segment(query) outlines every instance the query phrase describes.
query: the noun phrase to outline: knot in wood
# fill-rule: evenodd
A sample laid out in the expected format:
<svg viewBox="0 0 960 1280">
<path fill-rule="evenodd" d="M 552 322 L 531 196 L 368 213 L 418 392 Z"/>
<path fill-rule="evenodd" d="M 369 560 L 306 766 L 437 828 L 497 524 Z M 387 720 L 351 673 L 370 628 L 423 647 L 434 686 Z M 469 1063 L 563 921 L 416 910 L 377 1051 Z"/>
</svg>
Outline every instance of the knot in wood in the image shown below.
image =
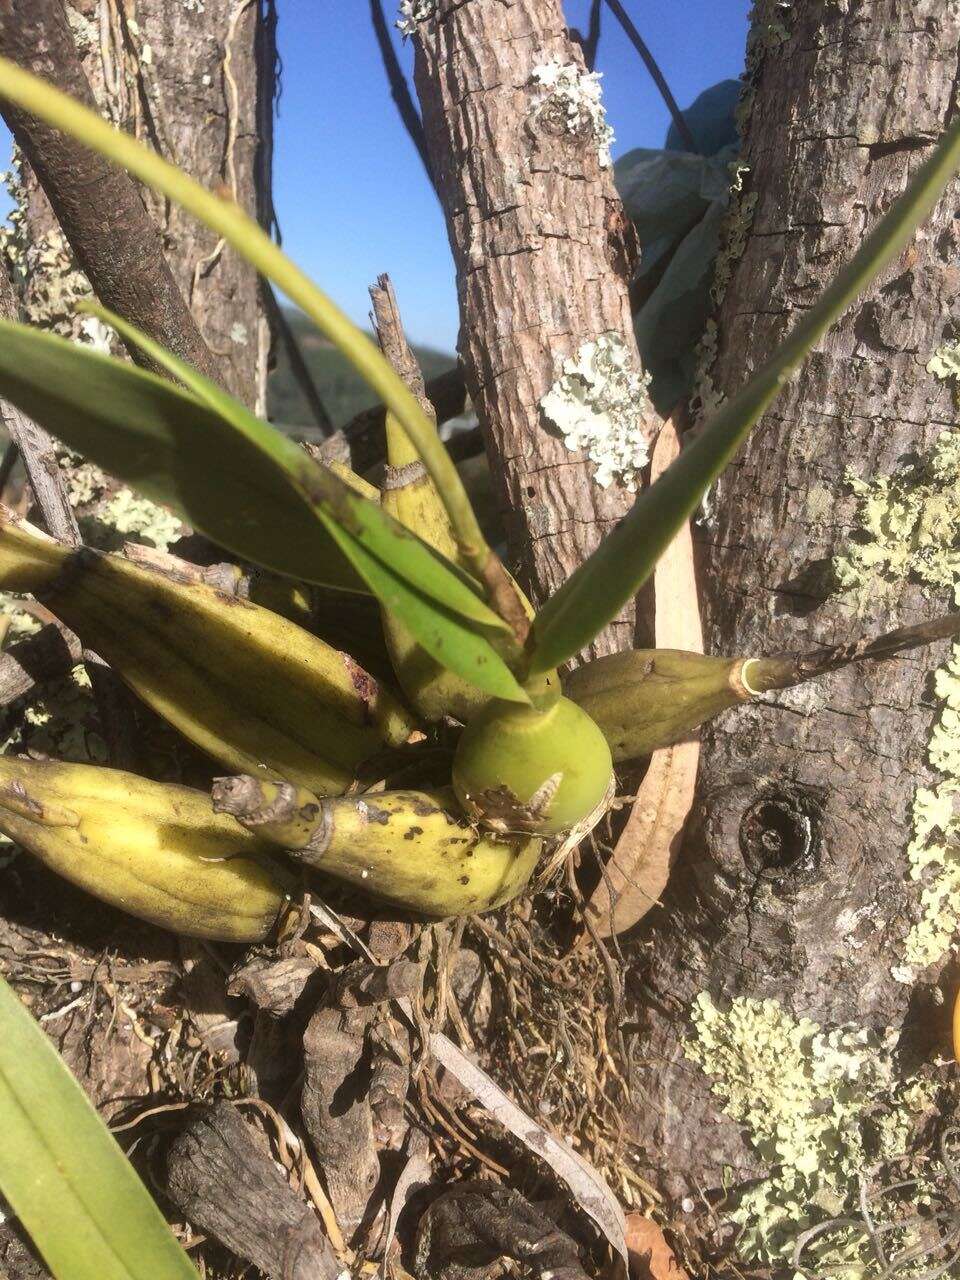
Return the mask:
<svg viewBox="0 0 960 1280">
<path fill-rule="evenodd" d="M 740 824 L 740 847 L 748 867 L 756 876 L 775 881 L 807 882 L 818 873 L 821 859 L 823 803 L 817 789 L 779 784 L 765 790 L 745 811 Z"/>
</svg>

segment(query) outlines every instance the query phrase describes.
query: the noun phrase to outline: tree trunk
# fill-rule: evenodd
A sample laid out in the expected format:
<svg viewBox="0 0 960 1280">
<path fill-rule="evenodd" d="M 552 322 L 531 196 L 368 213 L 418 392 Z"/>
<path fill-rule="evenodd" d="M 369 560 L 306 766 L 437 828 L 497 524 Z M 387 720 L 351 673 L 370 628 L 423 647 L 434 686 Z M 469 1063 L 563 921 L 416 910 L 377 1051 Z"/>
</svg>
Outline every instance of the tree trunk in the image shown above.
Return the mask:
<svg viewBox="0 0 960 1280">
<path fill-rule="evenodd" d="M 17 144 L 35 172 L 63 232 L 87 277 L 103 304 L 212 378 L 218 376 L 213 356 L 199 332 L 163 254 L 159 233 L 143 206 L 136 182 L 124 171 L 34 115 L 8 102 L 1 108 Z M 66 11 L 60 0 L 5 0 L 0 7 L 0 53 L 88 107 L 96 109 L 96 102 L 78 54 Z M 162 373 L 161 367 L 131 343 L 131 356 L 154 373 Z"/>
<path fill-rule="evenodd" d="M 920 883 L 906 879 L 915 789 L 937 784 L 926 754 L 938 708 L 929 677 L 947 646 L 895 661 L 854 666 L 788 695 L 730 713 L 704 734 L 697 805 L 664 908 L 646 919 L 636 994 L 642 1009 L 642 1080 L 636 1127 L 650 1164 L 673 1193 L 721 1186 L 726 1166 L 735 1182 L 769 1168 L 710 1091 L 710 1080 L 684 1053 L 696 1036 L 689 1019 L 694 1001 L 706 991 L 721 1010 L 735 997 L 772 998 L 793 1018 L 808 1017 L 824 1027 L 895 1028 L 921 1064 L 948 1048 L 948 1013 L 938 990 L 942 959 L 914 987 L 903 981 L 904 940 L 919 911 Z M 719 484 L 699 543 L 708 651 L 750 655 L 809 649 L 944 612 L 950 596 L 905 582 L 886 591 L 839 592 L 830 559 L 848 547 L 858 508 L 846 471 L 867 479 L 903 469 L 905 456 L 923 452 L 958 417 L 947 385 L 925 368 L 935 349 L 960 331 L 958 184 L 957 180 L 885 278 L 831 330 L 800 374 L 784 391 Z M 745 160 L 750 169 L 731 219 L 726 258 L 733 270 L 718 312 L 719 347 L 709 375 L 720 395 L 732 393 L 777 344 L 904 187 L 955 110 L 960 22 L 958 0 L 798 0 L 791 6 L 758 4 L 751 34 Z"/>
<path fill-rule="evenodd" d="M 102 112 L 121 127 L 128 129 L 205 185 L 230 192 L 251 214 L 270 221 L 269 193 L 273 88 L 272 5 L 268 3 L 261 19 L 261 0 L 220 0 L 171 4 L 161 0 L 78 0 L 66 10 L 85 74 Z M 142 197 L 160 231 L 170 269 L 213 355 L 220 381 L 244 402 L 263 413 L 269 338 L 255 271 L 193 218 L 146 191 Z M 24 283 L 24 300 L 31 320 L 77 335 L 85 326 L 70 315 L 73 300 L 90 291 L 34 173 L 23 163 L 13 193 L 17 206 L 14 235 L 7 248 Z"/>
<path fill-rule="evenodd" d="M 133 66 L 139 92 L 128 108 L 153 145 L 206 187 L 225 189 L 249 214 L 270 224 L 270 174 L 275 51 L 272 47 L 272 1 L 261 6 L 260 0 L 204 0 L 203 6 L 156 0 L 124 0 L 140 30 L 131 40 L 129 20 L 125 25 L 128 44 L 140 48 Z M 151 208 L 167 239 L 172 266 L 209 346 L 226 367 L 224 382 L 242 400 L 264 417 L 269 334 L 255 270 L 192 216 L 154 196 Z M 148 63 L 142 53 L 147 45 L 153 53 Z M 260 9 L 266 10 L 266 20 L 261 24 Z"/>
<path fill-rule="evenodd" d="M 511 557 L 536 600 L 542 602 L 567 579 L 631 505 L 632 493 L 615 479 L 606 488 L 596 482 L 594 465 L 566 447 L 540 403 L 561 377 L 563 362 L 600 338 L 622 344 L 623 371 L 598 393 L 622 397 L 611 416 L 637 453 L 649 435 L 649 405 L 641 384 L 627 293 L 632 244 L 604 149 L 603 122 L 591 112 L 581 50 L 569 37 L 559 0 L 438 0 L 434 11 L 415 24 L 417 85 L 429 153 L 456 266 L 461 320 L 460 348 L 468 389 L 485 432 L 501 508 L 506 514 Z M 596 654 L 630 646 L 634 639 L 636 607 L 632 607 L 593 645 Z M 562 67 L 570 85 L 551 94 L 543 78 Z"/>
</svg>

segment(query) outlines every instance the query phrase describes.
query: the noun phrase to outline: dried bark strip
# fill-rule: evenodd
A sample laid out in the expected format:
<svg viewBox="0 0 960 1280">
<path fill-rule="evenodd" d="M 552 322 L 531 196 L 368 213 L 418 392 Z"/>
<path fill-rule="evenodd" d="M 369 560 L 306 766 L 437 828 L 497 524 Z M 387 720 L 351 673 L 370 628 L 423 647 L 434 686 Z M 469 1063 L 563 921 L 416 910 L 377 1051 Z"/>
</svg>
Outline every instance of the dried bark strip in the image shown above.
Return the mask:
<svg viewBox="0 0 960 1280">
<path fill-rule="evenodd" d="M 551 126 L 536 117 L 535 69 L 554 59 L 583 68 L 582 51 L 568 34 L 559 0 L 516 0 L 493 4 L 480 0 L 439 0 L 435 14 L 417 25 L 415 77 L 429 152 L 456 266 L 461 320 L 461 352 L 469 391 L 485 432 L 500 504 L 507 516 L 509 547 L 523 583 L 538 604 L 557 590 L 631 506 L 631 496 L 617 483 L 604 490 L 592 481 L 590 467 L 543 424 L 539 401 L 560 376 L 562 363 L 585 343 L 607 333 L 621 339 L 636 360 L 626 281 L 632 258 L 628 227 L 608 168 L 602 168 L 595 138 Z M 595 655 L 627 647 L 634 643 L 636 609 L 632 607 L 591 646 Z"/>
<path fill-rule="evenodd" d="M 595 920 L 596 932 L 603 938 L 624 932 L 635 926 L 660 899 L 679 851 L 683 832 L 694 798 L 700 747 L 696 733 L 690 739 L 653 752 L 630 815 L 602 877 L 587 907 Z M 656 647 L 703 653 L 703 639 L 693 558 L 693 544 L 689 525 L 685 525 L 661 557 L 654 574 Z M 665 422 L 653 454 L 650 481 L 654 482 L 680 454 L 680 444 L 674 419 Z"/>
<path fill-rule="evenodd" d="M 368 1047 L 366 1037 L 367 1015 L 361 1010 L 342 1011 L 323 1007 L 312 1017 L 304 1036 L 304 1077 L 300 1108 L 303 1122 L 324 1173 L 329 1196 L 344 1235 L 349 1239 L 363 1221 L 380 1176 L 367 1084 L 369 1075 Z"/>
<path fill-rule="evenodd" d="M 1 112 L 37 175 L 82 268 L 102 302 L 212 378 L 219 379 L 216 364 L 191 315 L 162 252 L 159 235 L 145 209 L 132 179 L 124 172 L 64 134 L 7 102 Z M 97 106 L 76 50 L 63 4 L 56 0 L 2 0 L 0 7 L 0 52 L 95 110 Z M 162 372 L 138 351 L 130 351 L 137 363 Z"/>
<path fill-rule="evenodd" d="M 273 1280 L 336 1280 L 342 1270 L 316 1216 L 287 1183 L 266 1150 L 258 1146 L 237 1110 L 227 1102 L 219 1102 L 194 1114 L 165 1152 L 161 1179 L 164 1190 L 180 1211 L 192 1222 Z"/>
</svg>

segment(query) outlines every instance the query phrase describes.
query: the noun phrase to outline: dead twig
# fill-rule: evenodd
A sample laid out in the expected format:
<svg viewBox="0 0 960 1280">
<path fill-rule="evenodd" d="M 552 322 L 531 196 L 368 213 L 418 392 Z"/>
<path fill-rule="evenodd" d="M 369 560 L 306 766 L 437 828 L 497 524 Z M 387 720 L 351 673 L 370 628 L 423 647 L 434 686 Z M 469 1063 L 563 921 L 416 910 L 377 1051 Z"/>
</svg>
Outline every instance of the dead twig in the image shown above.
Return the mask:
<svg viewBox="0 0 960 1280">
<path fill-rule="evenodd" d="M 381 0 L 370 0 L 370 11 L 372 24 L 386 75 L 390 86 L 391 95 L 401 120 L 417 152 L 430 183 L 434 186 L 433 172 L 427 148 L 426 139 L 421 120 L 395 51 L 392 39 L 385 19 Z"/>
<path fill-rule="evenodd" d="M 696 152 L 698 148 L 687 123 L 654 57 L 624 7 L 620 0 L 606 0 L 608 6 L 617 18 L 631 43 L 639 54 L 666 104 L 686 150 Z"/>
</svg>

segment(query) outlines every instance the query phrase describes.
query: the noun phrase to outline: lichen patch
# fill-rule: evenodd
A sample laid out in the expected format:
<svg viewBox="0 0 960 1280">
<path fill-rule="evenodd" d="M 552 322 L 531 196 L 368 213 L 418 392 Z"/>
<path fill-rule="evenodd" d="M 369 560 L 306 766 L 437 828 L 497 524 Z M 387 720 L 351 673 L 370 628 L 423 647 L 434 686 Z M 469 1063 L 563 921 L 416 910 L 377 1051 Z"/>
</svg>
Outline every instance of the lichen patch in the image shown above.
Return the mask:
<svg viewBox="0 0 960 1280">
<path fill-rule="evenodd" d="M 405 38 L 412 36 L 416 33 L 418 23 L 430 17 L 436 12 L 437 0 L 401 0 L 396 25 Z"/>
<path fill-rule="evenodd" d="M 907 850 L 909 877 L 920 885 L 920 917 L 910 930 L 904 945 L 902 964 L 895 965 L 892 976 L 907 985 L 914 981 L 918 971 L 940 959 L 950 948 L 960 928 L 960 771 L 960 644 L 954 644 L 951 657 L 934 675 L 934 688 L 942 707 L 928 746 L 928 761 L 942 776 L 937 786 L 917 788 L 912 805 L 912 837 Z"/>
<path fill-rule="evenodd" d="M 865 480 L 848 474 L 848 481 L 858 500 L 854 534 L 833 558 L 834 573 L 841 588 L 864 601 L 885 594 L 895 597 L 905 581 L 913 581 L 935 593 L 949 592 L 960 605 L 960 428 L 942 431 L 927 451 L 907 460 L 892 473 Z M 934 786 L 917 788 L 912 803 L 912 833 L 907 849 L 907 874 L 919 887 L 919 914 L 891 968 L 892 977 L 909 986 L 921 971 L 948 953 L 960 928 L 960 645 L 954 645 L 950 659 L 934 674 L 934 688 L 941 705 L 927 750 L 929 764 L 942 776 Z M 937 377 L 951 380 L 960 375 L 960 351 L 950 342 L 935 352 L 926 368 Z"/>
<path fill-rule="evenodd" d="M 604 488 L 619 479 L 630 492 L 636 491 L 649 454 L 644 425 L 653 413 L 647 390 L 650 376 L 640 373 L 620 335 L 604 335 L 581 346 L 575 355 L 564 361 L 560 376 L 539 403 L 547 420 L 555 426 L 570 450 L 584 451 L 594 467 L 594 481 Z"/>
<path fill-rule="evenodd" d="M 945 343 L 935 350 L 930 360 L 926 366 L 926 371 L 943 381 L 947 381 L 960 384 L 960 340 L 953 340 Z"/>
<path fill-rule="evenodd" d="M 601 167 L 606 169 L 612 165 L 611 147 L 614 139 L 614 132 L 607 120 L 600 89 L 601 73 L 585 71 L 580 65 L 554 57 L 533 68 L 531 79 L 541 91 L 533 103 L 532 116 L 538 126 L 555 136 L 568 135 L 572 137 L 591 140 L 596 149 Z"/>
<path fill-rule="evenodd" d="M 728 1115 L 745 1127 L 750 1144 L 769 1168 L 768 1176 L 738 1192 L 727 1215 L 741 1230 L 737 1249 L 744 1259 L 792 1269 L 796 1242 L 805 1230 L 833 1219 L 856 1218 L 862 1174 L 875 1165 L 893 1161 L 899 1176 L 911 1177 L 915 1170 L 906 1161 L 918 1118 L 933 1110 L 937 1085 L 916 1076 L 905 1076 L 896 1055 L 896 1031 L 876 1032 L 849 1025 L 826 1031 L 808 1018 L 795 1018 L 776 1001 L 736 997 L 724 1012 L 703 992 L 691 1010 L 696 1035 L 685 1047 L 686 1055 L 713 1078 L 712 1091 Z M 808 1274 L 829 1275 L 832 1268 L 853 1268 L 858 1275 L 869 1275 L 874 1259 L 866 1233 L 847 1223 L 813 1239 L 803 1259 Z"/>
<path fill-rule="evenodd" d="M 833 565 L 840 588 L 869 598 L 888 593 L 910 579 L 936 591 L 950 589 L 956 602 L 960 605 L 960 429 L 943 431 L 926 453 L 908 461 L 892 473 L 864 480 L 848 473 L 847 480 L 858 500 L 855 535 L 834 558 Z"/>
</svg>

